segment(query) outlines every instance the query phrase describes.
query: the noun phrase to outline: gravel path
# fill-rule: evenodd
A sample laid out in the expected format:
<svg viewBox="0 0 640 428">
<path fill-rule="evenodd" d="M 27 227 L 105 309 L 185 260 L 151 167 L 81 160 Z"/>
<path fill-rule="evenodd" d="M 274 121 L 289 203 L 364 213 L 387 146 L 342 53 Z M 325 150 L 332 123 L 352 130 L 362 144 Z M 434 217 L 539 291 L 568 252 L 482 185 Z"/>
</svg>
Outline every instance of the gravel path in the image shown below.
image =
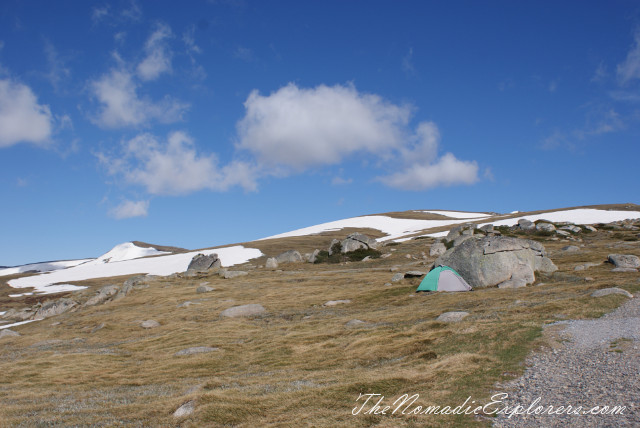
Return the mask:
<svg viewBox="0 0 640 428">
<path fill-rule="evenodd" d="M 582 407 L 585 412 L 596 406 L 626 406 L 623 414 L 573 415 L 564 410 L 558 415 L 515 414 L 510 418 L 505 415 L 499 415 L 494 422 L 495 427 L 640 427 L 640 298 L 636 297 L 600 319 L 564 321 L 566 327 L 560 334 L 566 341 L 557 349 L 532 356 L 528 361 L 528 368 L 522 377 L 503 385 L 498 391 L 508 393 L 508 398 L 494 408 L 524 406 L 523 414 L 539 396 L 541 400 L 531 408 L 531 412 L 538 406 L 558 408 L 562 406 Z"/>
</svg>

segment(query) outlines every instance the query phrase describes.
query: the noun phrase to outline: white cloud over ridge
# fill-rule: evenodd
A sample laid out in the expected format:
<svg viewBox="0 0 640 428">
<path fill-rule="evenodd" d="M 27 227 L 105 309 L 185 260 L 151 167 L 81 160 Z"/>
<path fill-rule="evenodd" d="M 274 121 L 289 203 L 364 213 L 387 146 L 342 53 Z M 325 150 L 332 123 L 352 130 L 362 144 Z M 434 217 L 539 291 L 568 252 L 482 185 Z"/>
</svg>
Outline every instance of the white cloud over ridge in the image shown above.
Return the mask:
<svg viewBox="0 0 640 428">
<path fill-rule="evenodd" d="M 375 179 L 388 186 L 405 190 L 423 190 L 439 186 L 474 183 L 479 179 L 477 162 L 460 161 L 450 152 L 439 158 L 440 133 L 434 122 L 420 122 L 413 131 L 408 127 L 413 108 L 407 105 L 399 106 L 385 100 L 377 95 L 360 93 L 351 85 L 320 86 L 311 89 L 299 88 L 292 83 L 265 97 L 253 90 L 245 102 L 246 115 L 238 124 L 238 149 L 249 151 L 256 159 L 262 174 L 276 171 L 281 175 L 321 166 L 338 164 L 357 154 L 373 155 L 399 168 L 389 176 L 380 176 Z"/>
<path fill-rule="evenodd" d="M 138 217 L 145 217 L 148 215 L 149 201 L 137 201 L 125 200 L 119 205 L 110 211 L 111 216 L 116 219 L 124 219 Z"/>
<path fill-rule="evenodd" d="M 92 119 L 94 123 L 104 128 L 113 128 L 144 125 L 151 121 L 157 121 L 163 123 L 170 123 L 180 121 L 183 115 L 190 106 L 166 95 L 162 100 L 155 102 L 145 97 L 138 96 L 138 85 L 134 80 L 132 73 L 122 68 L 114 68 L 98 79 L 90 83 L 91 91 L 101 105 L 98 114 Z"/>
<path fill-rule="evenodd" d="M 112 175 L 122 175 L 128 183 L 143 186 L 148 193 L 155 195 L 169 195 L 174 196 L 187 194 L 205 189 L 216 191 L 225 191 L 234 186 L 239 186 L 247 190 L 255 190 L 256 186 L 254 173 L 252 167 L 246 163 L 234 161 L 223 167 L 219 167 L 217 158 L 214 154 L 202 155 L 197 153 L 193 140 L 185 132 L 173 132 L 168 137 L 166 143 L 147 133 L 138 135 L 124 144 L 124 153 L 119 157 L 110 157 L 100 153 L 98 157 Z"/>
<path fill-rule="evenodd" d="M 53 124 L 53 117 L 49 107 L 38 103 L 37 97 L 29 87 L 21 83 L 8 79 L 0 79 L 0 148 L 7 147 L 23 142 L 45 145 L 49 143 Z"/>
</svg>

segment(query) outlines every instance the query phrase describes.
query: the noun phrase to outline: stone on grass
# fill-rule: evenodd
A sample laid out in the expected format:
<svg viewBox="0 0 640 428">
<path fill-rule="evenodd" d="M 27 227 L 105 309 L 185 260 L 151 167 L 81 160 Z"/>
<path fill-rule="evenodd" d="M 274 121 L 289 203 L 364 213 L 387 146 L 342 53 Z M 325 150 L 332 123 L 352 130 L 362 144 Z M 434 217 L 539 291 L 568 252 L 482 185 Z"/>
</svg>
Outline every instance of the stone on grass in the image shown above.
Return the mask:
<svg viewBox="0 0 640 428">
<path fill-rule="evenodd" d="M 141 322 L 140 326 L 143 328 L 148 329 L 155 328 L 161 326 L 159 325 L 161 324 L 154 320 L 146 320 L 142 322 Z"/>
<path fill-rule="evenodd" d="M 226 317 L 232 318 L 237 317 L 246 317 L 260 315 L 267 313 L 265 309 L 262 305 L 258 304 L 249 304 L 245 305 L 235 306 L 225 310 L 221 312 L 221 316 Z"/>
<path fill-rule="evenodd" d="M 569 225 L 559 228 L 562 230 L 566 230 L 573 233 L 579 233 L 583 230 L 579 227 L 574 225 Z"/>
<path fill-rule="evenodd" d="M 580 251 L 580 247 L 574 245 L 570 245 L 562 248 L 561 251 L 566 252 L 575 252 Z"/>
<path fill-rule="evenodd" d="M 308 260 L 309 263 L 315 263 L 320 252 L 320 250 L 319 249 L 315 249 L 311 254 Z"/>
<path fill-rule="evenodd" d="M 630 268 L 615 268 L 611 270 L 613 271 L 611 272 L 638 272 L 638 269 Z"/>
<path fill-rule="evenodd" d="M 329 307 L 334 306 L 342 304 L 347 304 L 351 303 L 351 300 L 345 299 L 341 300 L 336 300 L 328 301 L 322 306 Z"/>
<path fill-rule="evenodd" d="M 215 253 L 209 255 L 205 255 L 200 253 L 193 257 L 189 265 L 188 264 L 187 272 L 205 272 L 209 270 L 214 269 L 221 267 L 221 262 L 217 254 Z"/>
<path fill-rule="evenodd" d="M 179 418 L 191 415 L 195 410 L 195 402 L 196 401 L 192 400 L 185 403 L 178 408 L 173 414 L 174 418 Z"/>
<path fill-rule="evenodd" d="M 282 253 L 276 257 L 276 260 L 278 264 L 283 263 L 291 263 L 300 262 L 304 261 L 300 253 L 296 250 L 290 250 L 283 253 Z"/>
<path fill-rule="evenodd" d="M 87 300 L 84 305 L 87 306 L 92 306 L 104 303 L 108 300 L 114 296 L 119 292 L 120 288 L 118 285 L 106 285 L 101 288 L 96 295 Z"/>
<path fill-rule="evenodd" d="M 397 273 L 393 275 L 391 279 L 392 282 L 397 282 L 402 280 L 403 278 L 404 280 L 404 274 L 402 273 Z"/>
<path fill-rule="evenodd" d="M 409 271 L 404 274 L 404 278 L 422 277 L 422 276 L 426 275 L 426 273 L 421 271 Z"/>
<path fill-rule="evenodd" d="M 613 288 L 607 288 L 594 291 L 591 295 L 593 297 L 601 297 L 613 294 L 618 294 L 623 295 L 630 298 L 633 298 L 633 295 L 627 291 L 616 287 L 611 287 Z"/>
<path fill-rule="evenodd" d="M 244 276 L 248 275 L 248 272 L 244 271 L 231 271 L 225 270 L 222 276 L 226 279 L 230 279 L 235 278 L 240 276 Z"/>
<path fill-rule="evenodd" d="M 638 256 L 632 255 L 612 254 L 608 254 L 608 261 L 615 265 L 616 268 L 631 268 L 635 269 L 640 268 L 640 259 Z"/>
<path fill-rule="evenodd" d="M 277 259 L 272 257 L 273 258 L 269 258 L 266 260 L 265 267 L 267 269 L 277 269 L 278 267 L 278 263 Z"/>
<path fill-rule="evenodd" d="M 433 257 L 437 257 L 445 253 L 446 251 L 446 247 L 444 243 L 440 242 L 436 242 L 431 245 L 429 256 Z"/>
<path fill-rule="evenodd" d="M 470 314 L 468 312 L 460 311 L 454 311 L 452 312 L 447 312 L 442 314 L 436 318 L 436 321 L 445 322 L 458 322 L 462 320 Z"/>
<path fill-rule="evenodd" d="M 49 301 L 42 305 L 35 315 L 35 319 L 44 319 L 49 317 L 58 315 L 68 311 L 76 307 L 78 303 L 68 298 L 62 298 L 55 301 Z"/>
<path fill-rule="evenodd" d="M 520 219 L 518 222 L 518 226 L 521 230 L 528 231 L 534 230 L 536 229 L 536 225 L 532 222 L 530 220 L 524 219 Z"/>
<path fill-rule="evenodd" d="M 361 233 L 356 233 L 349 234 L 341 243 L 341 252 L 344 253 L 355 251 L 359 249 L 377 249 L 379 245 L 376 240 L 365 235 Z"/>
<path fill-rule="evenodd" d="M 21 334 L 15 331 L 7 329 L 2 329 L 4 330 L 0 330 L 0 338 L 7 337 L 16 337 L 21 336 Z"/>
<path fill-rule="evenodd" d="M 348 328 L 353 328 L 362 326 L 366 324 L 366 322 L 356 319 L 354 319 L 349 321 L 344 325 Z"/>
<path fill-rule="evenodd" d="M 556 232 L 557 234 L 562 236 L 567 237 L 571 236 L 571 233 L 568 232 L 563 230 L 557 230 Z M 554 239 L 553 237 L 552 239 Z M 557 239 L 556 237 L 555 239 Z"/>
<path fill-rule="evenodd" d="M 576 266 L 574 269 L 574 271 L 581 271 L 586 270 L 591 267 L 599 266 L 599 263 L 594 263 L 588 262 L 590 263 L 586 263 Z"/>
<path fill-rule="evenodd" d="M 220 350 L 219 349 L 219 348 L 203 346 L 199 346 L 197 347 L 193 347 L 184 349 L 179 351 L 174 354 L 174 356 L 181 356 L 197 354 L 203 353 L 207 353 Z"/>
<path fill-rule="evenodd" d="M 537 231 L 550 233 L 556 231 L 556 229 L 554 225 L 550 223 L 538 223 L 535 228 L 536 228 Z"/>
<path fill-rule="evenodd" d="M 197 286 L 196 293 L 205 293 L 210 292 L 215 290 L 215 288 L 206 285 L 202 285 L 198 287 Z"/>
<path fill-rule="evenodd" d="M 584 225 L 586 226 L 582 226 L 586 229 L 592 232 L 597 232 L 597 229 L 595 227 L 588 225 Z"/>
</svg>

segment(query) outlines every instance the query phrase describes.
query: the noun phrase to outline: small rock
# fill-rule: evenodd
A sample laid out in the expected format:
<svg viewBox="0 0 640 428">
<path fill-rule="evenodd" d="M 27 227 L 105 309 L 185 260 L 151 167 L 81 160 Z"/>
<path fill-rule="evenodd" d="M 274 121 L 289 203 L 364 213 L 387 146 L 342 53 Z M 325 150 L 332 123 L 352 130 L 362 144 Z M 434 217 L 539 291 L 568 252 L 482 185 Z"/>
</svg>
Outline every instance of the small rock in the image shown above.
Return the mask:
<svg viewBox="0 0 640 428">
<path fill-rule="evenodd" d="M 174 356 L 182 356 L 202 353 L 206 353 L 216 351 L 220 350 L 218 349 L 220 348 L 201 346 L 197 346 L 199 347 L 193 347 L 181 350 L 175 353 Z"/>
<path fill-rule="evenodd" d="M 182 303 L 178 305 L 177 304 L 177 308 L 186 308 L 190 306 L 191 305 L 198 304 L 190 301 L 186 301 Z"/>
<path fill-rule="evenodd" d="M 536 225 L 536 229 L 537 231 L 546 232 L 552 232 L 556 231 L 556 229 L 554 225 L 550 223 L 539 223 Z"/>
<path fill-rule="evenodd" d="M 557 230 L 556 232 L 557 234 L 565 237 L 569 237 L 571 234 L 569 232 L 562 230 Z"/>
<path fill-rule="evenodd" d="M 518 222 L 518 227 L 522 230 L 526 231 L 530 231 L 536 229 L 536 225 L 534 223 L 529 220 L 525 219 L 520 219 Z"/>
<path fill-rule="evenodd" d="M 112 297 L 116 295 L 121 288 L 117 285 L 107 285 L 99 289 L 98 294 L 89 299 L 85 302 L 84 306 L 92 306 L 104 303 Z"/>
<path fill-rule="evenodd" d="M 55 301 L 49 301 L 42 305 L 35 315 L 35 319 L 42 319 L 61 314 L 70 310 L 76 307 L 77 303 L 70 299 L 66 298 L 62 298 Z"/>
<path fill-rule="evenodd" d="M 616 287 L 611 287 L 613 288 L 607 288 L 594 291 L 591 295 L 593 297 L 600 297 L 609 295 L 614 294 L 620 294 L 633 299 L 633 295 L 627 291 Z"/>
<path fill-rule="evenodd" d="M 580 251 L 580 247 L 574 245 L 570 245 L 562 248 L 561 251 L 566 252 L 575 252 Z"/>
<path fill-rule="evenodd" d="M 404 278 L 422 277 L 422 276 L 426 275 L 426 273 L 421 271 L 409 271 L 404 274 Z"/>
<path fill-rule="evenodd" d="M 278 267 L 278 262 L 276 258 L 269 258 L 266 260 L 265 267 L 267 269 L 277 269 Z"/>
<path fill-rule="evenodd" d="M 216 289 L 207 285 L 202 285 L 198 287 L 197 286 L 196 293 L 205 293 L 210 292 L 215 290 Z"/>
<path fill-rule="evenodd" d="M 309 263 L 315 263 L 320 252 L 320 250 L 319 249 L 315 249 L 311 254 L 308 260 Z"/>
<path fill-rule="evenodd" d="M 322 305 L 326 307 L 335 306 L 341 304 L 347 304 L 351 303 L 351 300 L 345 299 L 343 300 L 336 300 L 328 301 Z"/>
<path fill-rule="evenodd" d="M 195 410 L 195 401 L 192 400 L 185 403 L 178 408 L 173 414 L 174 418 L 179 418 L 191 415 Z"/>
<path fill-rule="evenodd" d="M 346 323 L 345 326 L 348 328 L 352 328 L 362 326 L 366 324 L 366 322 L 357 319 L 353 319 Z"/>
<path fill-rule="evenodd" d="M 388 286 L 392 286 L 392 284 L 390 283 L 386 283 L 383 285 Z"/>
<path fill-rule="evenodd" d="M 588 225 L 584 226 L 582 226 L 586 229 L 592 232 L 597 232 L 597 229 L 595 227 Z"/>
<path fill-rule="evenodd" d="M 610 262 L 616 266 L 616 268 L 631 268 L 635 269 L 640 268 L 640 258 L 634 255 L 609 254 L 608 258 L 609 262 Z"/>
<path fill-rule="evenodd" d="M 148 329 L 159 327 L 160 325 L 157 321 L 153 320 L 147 320 L 142 322 L 141 322 L 140 326 L 143 328 Z"/>
<path fill-rule="evenodd" d="M 397 282 L 402 280 L 403 278 L 404 280 L 404 274 L 402 273 L 397 273 L 393 275 L 391 279 L 392 282 Z"/>
<path fill-rule="evenodd" d="M 404 256 L 408 259 L 411 259 L 412 257 L 412 255 L 411 254 L 407 254 Z"/>
<path fill-rule="evenodd" d="M 248 272 L 244 271 L 231 271 L 225 270 L 223 274 L 223 278 L 228 279 L 230 279 L 235 278 L 240 276 L 244 276 L 248 275 Z"/>
<path fill-rule="evenodd" d="M 245 317 L 259 315 L 266 313 L 265 309 L 262 305 L 258 304 L 248 304 L 246 305 L 242 305 L 229 308 L 221 312 L 221 316 L 233 318 L 234 317 Z"/>
<path fill-rule="evenodd" d="M 91 330 L 91 333 L 94 333 L 104 328 L 106 325 L 105 323 L 101 323 L 95 327 Z"/>
<path fill-rule="evenodd" d="M 590 282 L 596 280 L 592 277 L 586 277 L 584 279 L 586 282 Z"/>
<path fill-rule="evenodd" d="M 0 330 L 0 338 L 7 337 L 16 337 L 21 336 L 21 334 L 15 331 L 7 329 L 2 329 L 4 330 Z"/>
<path fill-rule="evenodd" d="M 638 272 L 638 269 L 630 268 L 615 268 L 611 270 L 613 271 L 611 272 Z"/>
<path fill-rule="evenodd" d="M 455 311 L 453 312 L 447 312 L 442 314 L 436 318 L 436 321 L 445 322 L 458 322 L 462 320 L 470 314 L 468 312 L 460 311 Z"/>
<path fill-rule="evenodd" d="M 574 269 L 574 271 L 580 271 L 585 270 L 591 267 L 599 266 L 599 263 L 584 263 L 584 264 L 576 266 Z"/>
<path fill-rule="evenodd" d="M 559 228 L 562 230 L 566 230 L 573 233 L 579 233 L 583 230 L 579 227 L 574 225 L 569 225 Z"/>
</svg>

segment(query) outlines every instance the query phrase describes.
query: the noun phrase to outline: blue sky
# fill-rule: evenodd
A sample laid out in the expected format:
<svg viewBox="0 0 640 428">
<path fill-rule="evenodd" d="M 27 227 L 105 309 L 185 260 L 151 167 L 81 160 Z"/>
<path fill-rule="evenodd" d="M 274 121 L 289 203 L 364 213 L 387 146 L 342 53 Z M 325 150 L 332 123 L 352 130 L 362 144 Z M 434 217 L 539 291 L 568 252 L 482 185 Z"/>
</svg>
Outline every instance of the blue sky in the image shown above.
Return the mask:
<svg viewBox="0 0 640 428">
<path fill-rule="evenodd" d="M 602 203 L 638 202 L 640 107 L 640 5 L 630 1 L 585 2 L 273 1 L 28 1 L 4 0 L 0 6 L 0 177 L 1 223 L 0 266 L 38 261 L 96 256 L 124 241 L 138 240 L 193 249 L 250 240 L 301 227 L 357 215 L 413 209 L 442 209 L 508 212 Z"/>
</svg>

